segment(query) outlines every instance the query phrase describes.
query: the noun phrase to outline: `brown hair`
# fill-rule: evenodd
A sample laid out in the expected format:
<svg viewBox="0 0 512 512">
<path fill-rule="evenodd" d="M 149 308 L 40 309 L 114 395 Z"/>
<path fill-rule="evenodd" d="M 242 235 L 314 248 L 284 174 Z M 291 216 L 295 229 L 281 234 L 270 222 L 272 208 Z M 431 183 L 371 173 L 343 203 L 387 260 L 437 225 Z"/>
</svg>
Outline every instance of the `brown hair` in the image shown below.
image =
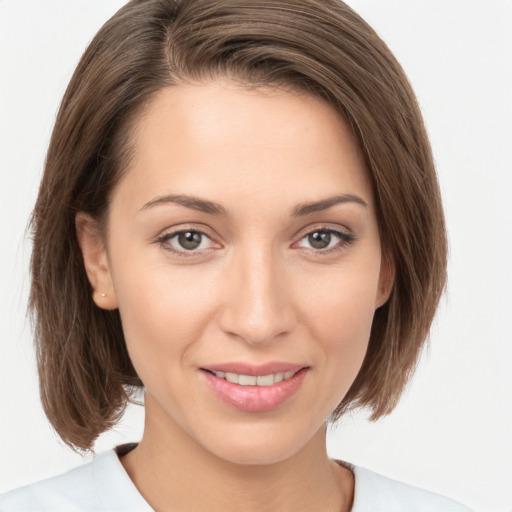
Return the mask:
<svg viewBox="0 0 512 512">
<path fill-rule="evenodd" d="M 106 215 L 110 193 L 130 159 L 130 127 L 155 93 L 163 87 L 222 76 L 238 80 L 251 86 L 272 85 L 292 87 L 324 98 L 347 119 L 362 149 L 373 185 L 384 255 L 395 263 L 396 277 L 389 301 L 375 312 L 367 355 L 354 384 L 332 415 L 333 420 L 352 407 L 368 406 L 374 419 L 392 411 L 414 367 L 427 335 L 446 279 L 446 237 L 440 195 L 430 148 L 422 118 L 407 78 L 385 44 L 357 14 L 339 0 L 132 0 L 104 25 L 83 55 L 62 101 L 51 140 L 44 174 L 32 220 L 33 238 L 31 306 L 34 317 L 41 396 L 45 413 L 62 439 L 73 448 L 90 449 L 97 436 L 116 423 L 130 398 L 130 391 L 141 384 L 127 354 L 118 311 L 105 311 L 94 305 L 75 231 L 76 212 L 86 212 L 101 222 Z"/>
</svg>

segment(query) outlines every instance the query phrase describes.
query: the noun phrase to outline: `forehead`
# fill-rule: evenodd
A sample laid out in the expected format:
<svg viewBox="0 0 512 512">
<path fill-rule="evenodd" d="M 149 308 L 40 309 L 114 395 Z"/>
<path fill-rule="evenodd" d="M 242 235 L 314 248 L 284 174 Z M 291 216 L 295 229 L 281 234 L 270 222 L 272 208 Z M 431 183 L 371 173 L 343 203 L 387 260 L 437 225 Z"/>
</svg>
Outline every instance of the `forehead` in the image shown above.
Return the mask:
<svg viewBox="0 0 512 512">
<path fill-rule="evenodd" d="M 185 193 L 208 197 L 222 194 L 227 200 L 245 197 L 255 199 L 260 196 L 264 202 L 277 194 L 284 203 L 289 195 L 292 202 L 299 192 L 302 200 L 312 200 L 335 193 L 359 193 L 370 203 L 372 194 L 361 151 L 347 123 L 335 109 L 323 100 L 311 95 L 274 88 L 250 88 L 226 81 L 218 81 L 204 84 L 182 85 L 162 89 L 151 101 L 136 123 L 132 136 L 133 158 L 125 180 L 131 182 L 131 189 L 140 195 L 147 194 L 139 201 L 150 200 L 149 196 L 164 193 Z"/>
</svg>

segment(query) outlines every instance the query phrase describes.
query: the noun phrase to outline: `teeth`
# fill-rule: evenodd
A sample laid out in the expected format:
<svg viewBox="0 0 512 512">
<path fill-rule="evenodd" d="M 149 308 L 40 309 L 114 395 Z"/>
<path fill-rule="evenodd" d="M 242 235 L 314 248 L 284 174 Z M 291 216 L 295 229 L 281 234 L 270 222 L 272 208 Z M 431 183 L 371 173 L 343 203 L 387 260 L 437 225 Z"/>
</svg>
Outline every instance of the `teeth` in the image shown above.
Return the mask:
<svg viewBox="0 0 512 512">
<path fill-rule="evenodd" d="M 257 381 L 257 377 L 255 376 L 239 375 L 239 378 L 238 383 L 241 385 L 245 386 L 252 385 L 252 386 L 256 385 Z"/>
<path fill-rule="evenodd" d="M 274 384 L 274 376 L 275 375 L 271 374 L 270 375 L 260 376 L 258 376 L 256 380 L 257 380 L 256 385 L 261 386 L 269 386 L 273 384 Z"/>
<path fill-rule="evenodd" d="M 216 377 L 223 378 L 229 382 L 245 386 L 270 386 L 288 379 L 292 377 L 297 372 L 295 371 L 280 372 L 273 374 L 258 376 L 251 376 L 229 372 L 215 371 L 214 373 Z"/>
<path fill-rule="evenodd" d="M 239 382 L 239 376 L 238 374 L 226 372 L 225 377 L 225 379 L 229 382 L 238 384 Z"/>
</svg>

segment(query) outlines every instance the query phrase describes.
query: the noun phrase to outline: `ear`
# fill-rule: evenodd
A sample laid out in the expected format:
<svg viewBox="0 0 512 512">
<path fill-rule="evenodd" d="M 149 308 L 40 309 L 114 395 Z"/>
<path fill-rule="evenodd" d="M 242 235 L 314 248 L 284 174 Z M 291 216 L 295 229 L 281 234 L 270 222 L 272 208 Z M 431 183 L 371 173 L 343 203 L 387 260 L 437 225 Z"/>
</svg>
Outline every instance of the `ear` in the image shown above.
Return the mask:
<svg viewBox="0 0 512 512">
<path fill-rule="evenodd" d="M 389 298 L 394 284 L 396 268 L 393 258 L 389 256 L 383 255 L 381 261 L 381 265 L 379 279 L 379 284 L 376 297 L 375 306 L 376 310 L 385 304 Z"/>
<path fill-rule="evenodd" d="M 93 299 L 97 306 L 103 309 L 109 310 L 116 309 L 118 305 L 108 261 L 106 248 L 97 221 L 87 214 L 80 212 L 75 216 L 75 225 L 78 242 L 82 253 L 85 269 L 90 283 L 93 289 Z"/>
</svg>

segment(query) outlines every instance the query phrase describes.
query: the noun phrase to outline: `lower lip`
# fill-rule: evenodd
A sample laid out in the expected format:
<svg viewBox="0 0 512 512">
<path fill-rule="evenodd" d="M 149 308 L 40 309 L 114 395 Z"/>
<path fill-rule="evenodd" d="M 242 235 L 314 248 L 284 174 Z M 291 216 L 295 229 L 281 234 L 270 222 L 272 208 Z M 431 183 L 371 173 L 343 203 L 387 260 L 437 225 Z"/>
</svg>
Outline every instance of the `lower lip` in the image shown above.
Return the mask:
<svg viewBox="0 0 512 512">
<path fill-rule="evenodd" d="M 300 388 L 307 372 L 307 368 L 303 368 L 296 373 L 290 378 L 284 381 L 268 386 L 244 386 L 229 382 L 206 371 L 202 372 L 208 384 L 215 395 L 225 403 L 242 411 L 249 412 L 264 412 L 273 410 L 293 396 Z"/>
</svg>

